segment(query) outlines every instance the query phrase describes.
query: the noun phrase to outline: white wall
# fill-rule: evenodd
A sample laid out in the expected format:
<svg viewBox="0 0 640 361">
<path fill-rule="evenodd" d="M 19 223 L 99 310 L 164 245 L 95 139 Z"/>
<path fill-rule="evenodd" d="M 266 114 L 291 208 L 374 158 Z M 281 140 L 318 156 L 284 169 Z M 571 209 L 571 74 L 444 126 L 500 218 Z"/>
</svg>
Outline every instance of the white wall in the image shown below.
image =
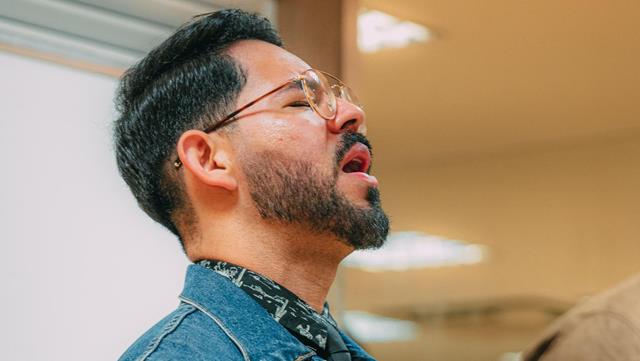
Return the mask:
<svg viewBox="0 0 640 361">
<path fill-rule="evenodd" d="M 187 260 L 174 237 L 147 217 L 139 208 L 117 171 L 112 150 L 110 126 L 115 115 L 112 100 L 116 85 L 115 79 L 0 52 L 0 223 L 2 238 L 0 253 L 0 282 L 2 289 L 0 300 L 0 360 L 115 360 L 147 328 L 177 305 L 177 296 L 181 290 Z"/>
</svg>

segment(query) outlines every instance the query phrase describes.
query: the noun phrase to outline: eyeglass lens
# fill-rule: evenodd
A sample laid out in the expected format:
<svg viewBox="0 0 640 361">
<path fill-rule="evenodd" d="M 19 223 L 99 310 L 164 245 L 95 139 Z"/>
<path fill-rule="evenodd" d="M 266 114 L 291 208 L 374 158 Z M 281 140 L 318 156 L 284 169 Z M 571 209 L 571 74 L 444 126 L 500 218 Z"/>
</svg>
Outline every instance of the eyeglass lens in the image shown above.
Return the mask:
<svg viewBox="0 0 640 361">
<path fill-rule="evenodd" d="M 335 94 L 327 90 L 330 89 L 329 82 L 323 74 L 312 70 L 309 70 L 303 74 L 303 82 L 304 90 L 312 106 L 320 116 L 326 119 L 330 119 L 335 116 L 336 108 L 336 101 Z"/>
<path fill-rule="evenodd" d="M 339 80 L 330 75 L 326 76 L 322 72 L 311 69 L 303 74 L 302 82 L 304 90 L 312 106 L 320 116 L 326 119 L 331 119 L 336 115 L 337 103 L 336 98 L 341 98 L 357 106 L 362 108 L 361 104 L 352 89 L 345 85 Z"/>
</svg>

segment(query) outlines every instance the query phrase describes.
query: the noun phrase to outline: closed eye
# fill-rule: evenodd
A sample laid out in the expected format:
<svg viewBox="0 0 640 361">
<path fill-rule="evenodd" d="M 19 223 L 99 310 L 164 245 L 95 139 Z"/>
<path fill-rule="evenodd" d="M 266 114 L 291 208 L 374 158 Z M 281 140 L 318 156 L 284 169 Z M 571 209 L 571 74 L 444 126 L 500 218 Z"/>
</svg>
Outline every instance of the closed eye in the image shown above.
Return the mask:
<svg viewBox="0 0 640 361">
<path fill-rule="evenodd" d="M 308 107 L 311 105 L 306 101 L 295 101 L 287 105 L 290 107 Z"/>
</svg>

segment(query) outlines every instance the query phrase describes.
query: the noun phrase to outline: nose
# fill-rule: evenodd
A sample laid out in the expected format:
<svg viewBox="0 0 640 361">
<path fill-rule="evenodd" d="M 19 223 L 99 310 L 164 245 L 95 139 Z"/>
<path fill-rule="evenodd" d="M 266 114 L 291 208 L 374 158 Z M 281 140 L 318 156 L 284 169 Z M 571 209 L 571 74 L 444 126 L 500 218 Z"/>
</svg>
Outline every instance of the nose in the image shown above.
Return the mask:
<svg viewBox="0 0 640 361">
<path fill-rule="evenodd" d="M 352 132 L 356 132 L 366 135 L 365 113 L 361 108 L 343 99 L 337 98 L 337 107 L 336 116 L 332 119 L 327 121 L 327 128 L 333 133 Z"/>
</svg>

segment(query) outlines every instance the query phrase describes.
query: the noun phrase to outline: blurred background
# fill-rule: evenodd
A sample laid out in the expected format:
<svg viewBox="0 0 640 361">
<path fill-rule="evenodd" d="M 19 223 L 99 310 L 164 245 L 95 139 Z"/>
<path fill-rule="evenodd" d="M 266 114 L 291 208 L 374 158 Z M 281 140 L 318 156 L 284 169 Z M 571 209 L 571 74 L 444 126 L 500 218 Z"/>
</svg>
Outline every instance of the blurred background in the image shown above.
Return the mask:
<svg viewBox="0 0 640 361">
<path fill-rule="evenodd" d="M 193 15 L 232 6 L 261 13 L 277 24 L 287 48 L 320 69 L 339 75 L 358 92 L 366 107 L 370 140 L 374 146 L 374 172 L 380 180 L 384 206 L 392 219 L 393 233 L 383 250 L 355 254 L 345 260 L 329 298 L 340 323 L 380 361 L 514 361 L 544 327 L 576 303 L 640 271 L 640 29 L 639 1 L 384 0 L 0 0 L 0 147 L 3 158 L 0 217 L 3 230 L 0 275 L 4 295 L 0 300 L 0 346 L 5 360 L 114 360 L 145 330 L 177 305 L 187 261 L 175 238 L 140 211 L 116 169 L 111 142 L 114 91 L 121 73 Z"/>
</svg>

